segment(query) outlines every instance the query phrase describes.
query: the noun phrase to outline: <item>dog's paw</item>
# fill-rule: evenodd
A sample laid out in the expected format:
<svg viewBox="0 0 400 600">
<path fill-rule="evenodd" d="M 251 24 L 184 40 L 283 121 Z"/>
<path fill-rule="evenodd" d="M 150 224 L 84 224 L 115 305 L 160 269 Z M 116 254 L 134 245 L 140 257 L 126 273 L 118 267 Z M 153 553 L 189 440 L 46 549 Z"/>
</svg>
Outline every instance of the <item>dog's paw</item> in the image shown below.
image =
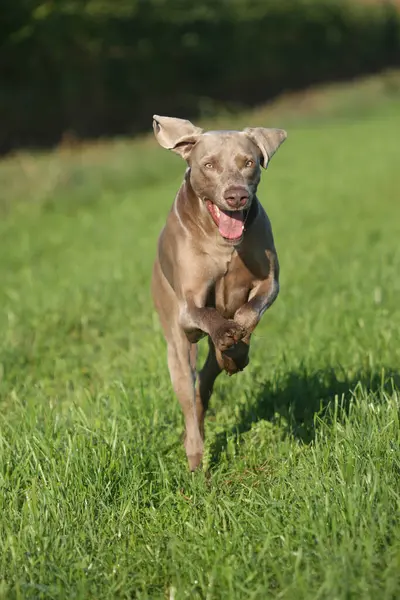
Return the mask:
<svg viewBox="0 0 400 600">
<path fill-rule="evenodd" d="M 194 455 L 187 455 L 189 470 L 192 472 L 197 471 L 195 470 L 201 469 L 202 466 L 203 454 L 196 454 Z"/>
<path fill-rule="evenodd" d="M 225 353 L 221 355 L 222 362 L 222 366 L 225 372 L 230 376 L 234 375 L 235 374 L 240 370 L 233 359 Z"/>
<path fill-rule="evenodd" d="M 222 367 L 229 376 L 233 375 L 244 370 L 247 365 L 248 365 L 249 361 L 248 352 L 245 356 L 236 355 L 235 351 L 238 346 L 232 348 L 221 354 Z M 230 355 L 230 350 L 234 352 Z"/>
<path fill-rule="evenodd" d="M 218 328 L 213 337 L 213 341 L 216 348 L 221 352 L 225 351 L 239 342 L 243 338 L 247 335 L 245 329 L 232 320 L 228 320 L 222 326 Z"/>
<path fill-rule="evenodd" d="M 204 449 L 204 443 L 202 438 L 198 436 L 194 438 L 189 438 L 185 432 L 184 440 L 184 444 L 186 452 L 189 467 L 190 471 L 194 471 L 202 466 L 202 462 Z"/>
</svg>

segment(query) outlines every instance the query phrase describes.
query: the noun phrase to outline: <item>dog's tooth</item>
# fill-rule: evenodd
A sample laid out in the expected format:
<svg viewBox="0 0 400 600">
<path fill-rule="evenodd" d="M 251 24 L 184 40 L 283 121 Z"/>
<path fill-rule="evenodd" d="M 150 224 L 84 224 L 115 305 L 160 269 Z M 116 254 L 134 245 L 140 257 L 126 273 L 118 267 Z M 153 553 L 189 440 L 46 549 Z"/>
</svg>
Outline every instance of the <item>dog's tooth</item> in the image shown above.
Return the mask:
<svg viewBox="0 0 400 600">
<path fill-rule="evenodd" d="M 215 207 L 215 211 L 217 216 L 219 217 L 220 215 L 220 211 L 218 207 L 216 205 Z"/>
</svg>

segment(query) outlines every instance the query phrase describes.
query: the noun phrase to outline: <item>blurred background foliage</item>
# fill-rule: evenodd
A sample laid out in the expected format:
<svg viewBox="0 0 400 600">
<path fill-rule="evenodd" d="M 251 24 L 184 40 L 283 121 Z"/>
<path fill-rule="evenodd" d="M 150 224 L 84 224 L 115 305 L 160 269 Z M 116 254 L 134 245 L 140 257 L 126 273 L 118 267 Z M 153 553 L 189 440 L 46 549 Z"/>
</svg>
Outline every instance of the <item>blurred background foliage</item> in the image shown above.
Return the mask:
<svg viewBox="0 0 400 600">
<path fill-rule="evenodd" d="M 400 15 L 395 3 L 383 1 L 327 0 L 92 0 L 2 0 L 0 19 L 0 151 L 5 152 L 20 146 L 44 146 L 58 143 L 65 134 L 83 138 L 111 135 L 132 134 L 149 129 L 153 112 L 189 117 L 210 116 L 222 110 L 234 110 L 267 101 L 282 92 L 301 88 L 314 83 L 348 78 L 400 64 Z"/>
</svg>

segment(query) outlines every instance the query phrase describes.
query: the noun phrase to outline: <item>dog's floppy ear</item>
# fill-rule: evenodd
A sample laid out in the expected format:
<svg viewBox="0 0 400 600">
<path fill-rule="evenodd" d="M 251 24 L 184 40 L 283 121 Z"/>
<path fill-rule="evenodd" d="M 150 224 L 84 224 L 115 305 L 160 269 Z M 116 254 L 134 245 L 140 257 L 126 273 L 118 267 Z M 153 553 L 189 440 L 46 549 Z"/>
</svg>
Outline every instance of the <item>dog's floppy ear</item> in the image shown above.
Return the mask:
<svg viewBox="0 0 400 600">
<path fill-rule="evenodd" d="M 268 163 L 281 144 L 283 143 L 287 136 L 286 131 L 282 129 L 260 128 L 247 128 L 243 130 L 257 146 L 261 152 L 261 165 L 265 168 L 267 167 Z"/>
<path fill-rule="evenodd" d="M 171 150 L 177 153 L 183 158 L 187 160 L 194 145 L 203 131 L 201 128 L 197 127 L 187 120 L 183 119 L 154 115 L 153 118 L 153 128 L 155 136 L 159 144 L 163 147 Z"/>
</svg>

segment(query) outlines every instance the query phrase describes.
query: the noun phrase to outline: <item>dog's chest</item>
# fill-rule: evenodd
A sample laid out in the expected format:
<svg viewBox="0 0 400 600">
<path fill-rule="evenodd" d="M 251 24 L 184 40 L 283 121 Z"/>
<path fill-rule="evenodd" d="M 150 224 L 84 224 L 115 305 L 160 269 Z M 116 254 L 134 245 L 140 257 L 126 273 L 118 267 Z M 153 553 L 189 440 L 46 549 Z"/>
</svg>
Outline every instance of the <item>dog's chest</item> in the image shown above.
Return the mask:
<svg viewBox="0 0 400 600">
<path fill-rule="evenodd" d="M 211 302 L 224 317 L 229 318 L 233 317 L 235 311 L 248 301 L 249 292 L 253 284 L 253 277 L 235 250 L 226 266 L 226 270 L 216 281 L 213 291 L 212 298 L 213 302 Z"/>
</svg>

